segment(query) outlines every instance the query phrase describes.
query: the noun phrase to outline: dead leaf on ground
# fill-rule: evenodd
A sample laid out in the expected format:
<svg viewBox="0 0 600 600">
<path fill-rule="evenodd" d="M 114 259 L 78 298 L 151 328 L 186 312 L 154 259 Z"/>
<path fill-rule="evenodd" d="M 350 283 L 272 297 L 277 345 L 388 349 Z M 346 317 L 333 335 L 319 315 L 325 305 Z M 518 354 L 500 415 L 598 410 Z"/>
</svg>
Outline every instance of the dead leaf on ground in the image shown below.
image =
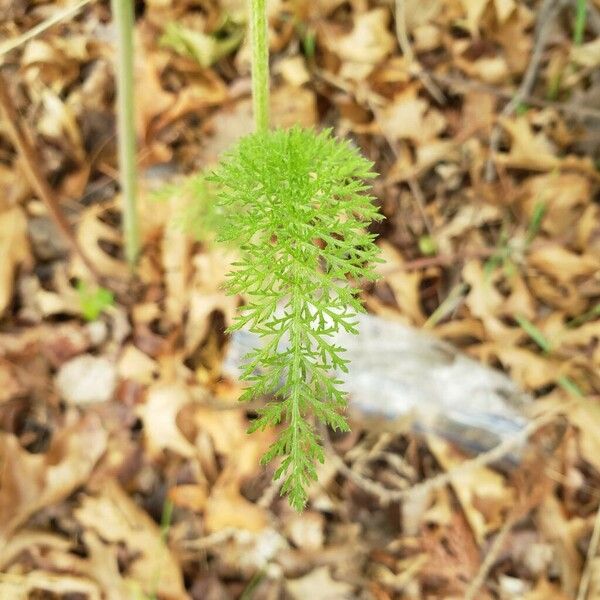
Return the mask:
<svg viewBox="0 0 600 600">
<path fill-rule="evenodd" d="M 30 253 L 27 232 L 27 221 L 21 208 L 16 206 L 5 211 L 0 214 L 0 255 L 2 259 L 0 263 L 0 315 L 6 310 L 12 298 L 15 272 L 19 265 L 30 259 Z"/>
<path fill-rule="evenodd" d="M 184 436 L 177 424 L 177 416 L 180 410 L 193 400 L 186 386 L 182 383 L 167 383 L 159 382 L 149 388 L 147 392 L 144 404 L 138 407 L 137 413 L 143 421 L 145 438 L 149 453 L 153 456 L 160 454 L 162 450 L 169 450 L 187 458 L 193 457 L 196 453 L 196 448 Z"/>
<path fill-rule="evenodd" d="M 323 600 L 340 600 L 343 598 L 350 598 L 354 596 L 354 586 L 346 582 L 337 581 L 333 579 L 329 568 L 325 566 L 313 570 L 308 574 L 300 578 L 288 580 L 285 584 L 289 594 L 296 600 L 304 600 L 311 597 L 317 597 Z"/>
<path fill-rule="evenodd" d="M 390 54 L 396 45 L 395 37 L 389 32 L 390 12 L 385 8 L 381 7 L 361 14 L 355 14 L 352 32 L 341 32 L 328 23 L 323 23 L 320 38 L 324 46 L 339 57 L 342 63 L 339 75 L 343 78 L 359 80 L 368 76 L 377 64 Z"/>
<path fill-rule="evenodd" d="M 451 478 L 452 485 L 474 534 L 477 543 L 481 545 L 488 534 L 496 530 L 503 524 L 506 514 L 515 502 L 515 492 L 501 475 L 487 467 L 474 467 L 471 469 L 460 472 Z M 463 457 L 447 442 L 433 436 L 427 437 L 429 447 L 446 472 L 450 472 L 464 461 Z"/>
<path fill-rule="evenodd" d="M 5 433 L 0 436 L 2 462 L 0 472 L 2 494 L 0 496 L 0 535 L 7 537 L 37 511 L 63 500 L 79 486 L 87 481 L 93 468 L 106 449 L 107 436 L 98 418 L 91 414 L 58 432 L 52 441 L 48 452 L 44 454 L 30 454 L 21 447 L 16 437 Z"/>
<path fill-rule="evenodd" d="M 100 539 L 109 544 L 124 544 L 132 555 L 132 560 L 125 573 L 141 585 L 143 592 L 147 594 L 157 593 L 173 600 L 185 600 L 189 598 L 183 585 L 181 570 L 175 558 L 167 546 L 163 543 L 159 527 L 121 488 L 115 481 L 109 480 L 101 483 L 101 492 L 97 495 L 86 495 L 82 497 L 79 507 L 75 510 L 75 517 L 86 528 L 95 532 Z"/>
</svg>

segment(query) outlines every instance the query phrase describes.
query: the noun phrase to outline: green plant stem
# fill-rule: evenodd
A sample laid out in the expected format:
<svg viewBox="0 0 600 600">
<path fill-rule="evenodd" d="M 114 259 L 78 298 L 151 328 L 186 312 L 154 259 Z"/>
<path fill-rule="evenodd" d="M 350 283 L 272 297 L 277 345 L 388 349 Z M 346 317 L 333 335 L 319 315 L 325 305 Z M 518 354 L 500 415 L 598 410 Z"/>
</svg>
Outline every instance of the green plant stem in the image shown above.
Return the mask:
<svg viewBox="0 0 600 600">
<path fill-rule="evenodd" d="M 573 41 L 575 45 L 581 45 L 583 42 L 586 24 L 587 0 L 577 0 L 576 5 L 576 14 L 575 25 L 573 35 Z"/>
<path fill-rule="evenodd" d="M 116 63 L 117 93 L 118 147 L 123 209 L 125 248 L 125 254 L 132 270 L 139 254 L 139 225 L 136 207 L 137 183 L 136 150 L 133 86 L 133 44 L 134 12 L 132 0 L 111 0 L 113 16 L 117 31 L 117 59 Z"/>
<path fill-rule="evenodd" d="M 268 130 L 269 124 L 269 57 L 266 0 L 250 0 L 251 39 L 252 51 L 252 87 L 255 127 L 257 132 L 264 132 Z"/>
</svg>

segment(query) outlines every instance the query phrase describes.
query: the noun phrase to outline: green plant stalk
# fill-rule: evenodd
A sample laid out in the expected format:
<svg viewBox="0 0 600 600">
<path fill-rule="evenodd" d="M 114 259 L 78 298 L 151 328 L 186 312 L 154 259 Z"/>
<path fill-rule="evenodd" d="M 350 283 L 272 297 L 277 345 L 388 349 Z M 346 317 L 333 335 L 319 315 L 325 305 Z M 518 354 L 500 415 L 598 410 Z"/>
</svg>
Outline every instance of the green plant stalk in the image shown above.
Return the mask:
<svg viewBox="0 0 600 600">
<path fill-rule="evenodd" d="M 125 245 L 125 253 L 129 265 L 133 269 L 139 254 L 140 247 L 139 224 L 136 204 L 137 188 L 136 149 L 134 110 L 133 77 L 133 44 L 134 12 L 132 0 L 111 0 L 113 16 L 117 31 L 117 54 L 116 67 L 117 91 L 118 149 L 122 196 Z"/>
<path fill-rule="evenodd" d="M 586 24 L 587 0 L 577 0 L 576 5 L 576 14 L 575 25 L 573 35 L 573 41 L 575 45 L 581 45 L 583 42 Z"/>
<path fill-rule="evenodd" d="M 269 61 L 268 32 L 266 6 L 266 0 L 250 0 L 250 13 L 252 60 L 252 88 L 255 128 L 257 132 L 266 132 L 269 127 Z"/>
</svg>

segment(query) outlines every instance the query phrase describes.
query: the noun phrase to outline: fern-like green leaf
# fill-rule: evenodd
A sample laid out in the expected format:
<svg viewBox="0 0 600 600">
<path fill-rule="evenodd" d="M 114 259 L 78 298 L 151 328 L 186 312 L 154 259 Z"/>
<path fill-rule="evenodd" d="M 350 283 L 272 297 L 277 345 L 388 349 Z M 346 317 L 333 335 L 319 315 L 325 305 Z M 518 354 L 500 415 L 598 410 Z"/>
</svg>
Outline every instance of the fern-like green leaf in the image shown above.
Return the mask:
<svg viewBox="0 0 600 600">
<path fill-rule="evenodd" d="M 332 343 L 332 336 L 341 329 L 355 333 L 355 315 L 363 309 L 348 279 L 376 278 L 370 264 L 378 259 L 374 236 L 365 229 L 370 222 L 381 218 L 368 193 L 368 180 L 374 177 L 372 166 L 349 142 L 338 140 L 328 131 L 323 132 L 295 128 L 254 134 L 244 138 L 225 157 L 210 180 L 216 184 L 219 205 L 227 218 L 220 231 L 222 241 L 236 243 L 242 255 L 228 279 L 228 292 L 245 296 L 247 301 L 232 329 L 247 327 L 264 338 L 264 345 L 247 356 L 243 377 L 251 384 L 242 399 L 249 400 L 265 394 L 274 394 L 278 401 L 266 404 L 250 430 L 262 429 L 284 422 L 285 426 L 279 437 L 263 458 L 264 464 L 281 455 L 282 461 L 275 476 L 284 478 L 282 493 L 288 494 L 291 505 L 300 511 L 307 502 L 307 486 L 316 478 L 316 464 L 325 458 L 313 423 L 314 418 L 338 430 L 348 430 L 347 422 L 340 413 L 347 403 L 339 381 L 332 378 L 331 372 L 347 367 L 342 348 Z"/>
</svg>

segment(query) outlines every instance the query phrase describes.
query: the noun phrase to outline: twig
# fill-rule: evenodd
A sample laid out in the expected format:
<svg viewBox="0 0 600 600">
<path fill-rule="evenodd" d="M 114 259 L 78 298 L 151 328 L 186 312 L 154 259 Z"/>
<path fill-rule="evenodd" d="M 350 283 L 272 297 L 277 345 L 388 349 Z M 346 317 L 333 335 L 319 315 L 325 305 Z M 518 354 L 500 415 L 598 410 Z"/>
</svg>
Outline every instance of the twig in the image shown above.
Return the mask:
<svg viewBox="0 0 600 600">
<path fill-rule="evenodd" d="M 0 56 L 4 55 L 37 36 L 62 21 L 71 18 L 85 6 L 95 0 L 80 0 L 82 1 L 58 11 L 51 17 L 35 26 L 21 35 L 0 44 Z"/>
<path fill-rule="evenodd" d="M 577 596 L 577 600 L 586 600 L 588 593 L 589 585 L 592 577 L 594 560 L 598 553 L 598 549 L 600 545 L 600 506 L 596 514 L 593 532 L 589 544 L 586 558 L 586 562 L 580 583 Z"/>
<path fill-rule="evenodd" d="M 44 203 L 51 217 L 73 250 L 81 259 L 98 284 L 102 279 L 91 262 L 81 248 L 67 220 L 63 214 L 53 191 L 40 171 L 41 161 L 33 143 L 31 135 L 22 122 L 10 96 L 5 78 L 0 71 L 0 114 L 16 149 L 22 160 L 28 182 L 38 196 Z"/>
<path fill-rule="evenodd" d="M 485 466 L 498 461 L 514 448 L 526 440 L 542 427 L 554 421 L 561 411 L 554 411 L 534 420 L 521 431 L 507 438 L 490 450 L 472 459 L 466 461 L 451 470 L 419 483 L 409 488 L 401 490 L 390 490 L 379 484 L 360 475 L 347 466 L 333 448 L 326 430 L 322 435 L 324 443 L 336 465 L 341 472 L 365 491 L 377 497 L 384 506 L 404 499 L 418 493 L 424 493 L 443 487 L 449 483 L 457 476 L 473 469 Z"/>
<path fill-rule="evenodd" d="M 517 509 L 513 509 L 510 515 L 505 521 L 490 547 L 475 577 L 471 582 L 465 593 L 464 600 L 476 600 L 478 592 L 484 583 L 494 563 L 500 554 L 507 538 L 510 532 L 521 516 L 521 511 Z"/>
<path fill-rule="evenodd" d="M 505 106 L 499 115 L 505 118 L 511 116 L 519 105 L 523 102 L 525 97 L 530 95 L 533 89 L 541 62 L 550 26 L 562 4 L 562 0 L 544 0 L 539 11 L 534 32 L 534 45 L 529 63 L 520 85 L 513 97 Z M 490 154 L 486 167 L 486 179 L 491 182 L 495 177 L 494 159 L 500 142 L 502 130 L 497 123 L 492 132 L 490 142 Z"/>
<path fill-rule="evenodd" d="M 406 11 L 405 0 L 395 0 L 395 14 L 396 34 L 400 48 L 410 67 L 414 65 L 415 69 L 415 73 L 423 85 L 437 102 L 444 105 L 446 100 L 442 92 L 428 74 L 422 67 L 420 63 L 413 53 L 408 34 L 406 24 Z"/>
</svg>

